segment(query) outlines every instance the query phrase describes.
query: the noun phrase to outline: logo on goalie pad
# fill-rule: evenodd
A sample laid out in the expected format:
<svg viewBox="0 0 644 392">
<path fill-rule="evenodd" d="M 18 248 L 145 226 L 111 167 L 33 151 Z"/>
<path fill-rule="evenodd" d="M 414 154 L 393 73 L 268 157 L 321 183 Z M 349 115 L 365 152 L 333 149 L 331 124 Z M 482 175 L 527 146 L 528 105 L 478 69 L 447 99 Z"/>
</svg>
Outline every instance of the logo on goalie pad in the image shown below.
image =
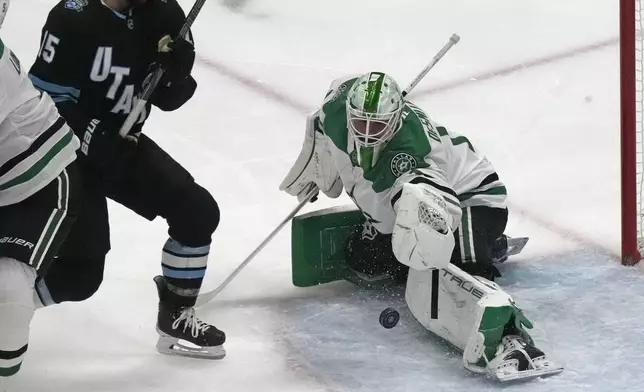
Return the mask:
<svg viewBox="0 0 644 392">
<path fill-rule="evenodd" d="M 82 11 L 85 6 L 89 4 L 87 0 L 69 0 L 65 2 L 65 8 L 77 11 L 78 12 Z"/>
<path fill-rule="evenodd" d="M 415 158 L 411 155 L 407 153 L 402 152 L 397 154 L 392 158 L 390 167 L 392 172 L 395 177 L 400 177 L 401 175 L 414 169 L 417 167 L 417 162 Z"/>
<path fill-rule="evenodd" d="M 450 283 L 454 282 L 459 288 L 469 293 L 477 299 L 481 299 L 485 294 L 484 292 L 475 287 L 473 283 L 455 275 L 446 269 L 442 269 L 443 275 L 445 279 L 449 279 Z"/>
</svg>

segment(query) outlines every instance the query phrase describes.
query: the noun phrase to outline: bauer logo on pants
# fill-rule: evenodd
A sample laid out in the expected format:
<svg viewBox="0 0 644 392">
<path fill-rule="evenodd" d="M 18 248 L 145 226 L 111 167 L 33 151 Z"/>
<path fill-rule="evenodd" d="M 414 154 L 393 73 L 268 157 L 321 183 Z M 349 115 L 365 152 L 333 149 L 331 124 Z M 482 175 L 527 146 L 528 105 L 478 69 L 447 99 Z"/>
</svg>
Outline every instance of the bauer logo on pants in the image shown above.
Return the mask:
<svg viewBox="0 0 644 392">
<path fill-rule="evenodd" d="M 9 244 L 14 244 L 20 246 L 25 246 L 29 248 L 29 249 L 33 249 L 34 248 L 34 244 L 26 240 L 14 237 L 2 237 L 4 238 L 0 238 L 0 244 L 8 243 Z"/>
<path fill-rule="evenodd" d="M 403 174 L 412 170 L 417 167 L 417 162 L 415 158 L 411 155 L 406 153 L 398 153 L 392 158 L 391 163 L 391 170 L 394 176 L 399 177 Z"/>
</svg>

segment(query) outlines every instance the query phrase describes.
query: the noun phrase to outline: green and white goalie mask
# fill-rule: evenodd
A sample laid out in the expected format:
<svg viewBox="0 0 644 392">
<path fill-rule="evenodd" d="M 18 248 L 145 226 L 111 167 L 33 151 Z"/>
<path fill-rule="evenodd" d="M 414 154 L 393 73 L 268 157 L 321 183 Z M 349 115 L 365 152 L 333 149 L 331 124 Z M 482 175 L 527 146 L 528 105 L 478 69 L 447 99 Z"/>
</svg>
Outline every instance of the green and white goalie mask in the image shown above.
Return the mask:
<svg viewBox="0 0 644 392">
<path fill-rule="evenodd" d="M 380 72 L 369 72 L 356 80 L 347 95 L 346 107 L 348 130 L 357 147 L 367 148 L 379 146 L 391 139 L 400 128 L 401 124 L 401 116 L 404 105 L 402 92 L 398 85 L 390 76 Z"/>
</svg>

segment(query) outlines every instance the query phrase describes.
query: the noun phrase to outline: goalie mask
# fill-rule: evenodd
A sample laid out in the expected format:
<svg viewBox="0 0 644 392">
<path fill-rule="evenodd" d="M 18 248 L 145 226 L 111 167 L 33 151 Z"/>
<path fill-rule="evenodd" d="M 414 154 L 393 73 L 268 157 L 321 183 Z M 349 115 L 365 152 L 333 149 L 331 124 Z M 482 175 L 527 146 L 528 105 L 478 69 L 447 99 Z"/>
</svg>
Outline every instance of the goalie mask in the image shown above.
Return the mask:
<svg viewBox="0 0 644 392">
<path fill-rule="evenodd" d="M 349 91 L 347 97 L 346 103 L 347 121 L 349 133 L 358 147 L 374 147 L 385 143 L 392 138 L 401 126 L 401 115 L 404 104 L 402 92 L 398 85 L 390 76 L 380 72 L 370 72 L 358 78 Z"/>
<path fill-rule="evenodd" d="M 0 28 L 1 28 L 6 15 L 8 13 L 9 5 L 10 0 L 0 0 Z"/>
</svg>

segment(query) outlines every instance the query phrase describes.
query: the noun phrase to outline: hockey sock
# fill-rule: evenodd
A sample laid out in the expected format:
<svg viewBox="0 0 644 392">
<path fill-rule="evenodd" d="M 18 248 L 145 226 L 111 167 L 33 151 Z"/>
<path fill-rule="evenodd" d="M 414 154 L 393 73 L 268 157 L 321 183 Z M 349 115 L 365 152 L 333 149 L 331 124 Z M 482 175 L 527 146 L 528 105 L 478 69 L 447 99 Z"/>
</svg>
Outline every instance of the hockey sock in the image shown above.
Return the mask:
<svg viewBox="0 0 644 392">
<path fill-rule="evenodd" d="M 185 246 L 170 237 L 164 245 L 162 256 L 162 268 L 166 283 L 167 290 L 161 297 L 161 301 L 182 307 L 186 306 L 189 307 L 194 306 L 206 272 L 208 255 L 209 253 L 210 245 L 199 247 L 191 247 Z"/>
<path fill-rule="evenodd" d="M 33 294 L 36 272 L 34 268 L 17 260 L 5 257 L 0 257 L 0 379 L 16 374 L 19 370 L 28 347 L 29 328 L 34 312 Z"/>
</svg>

